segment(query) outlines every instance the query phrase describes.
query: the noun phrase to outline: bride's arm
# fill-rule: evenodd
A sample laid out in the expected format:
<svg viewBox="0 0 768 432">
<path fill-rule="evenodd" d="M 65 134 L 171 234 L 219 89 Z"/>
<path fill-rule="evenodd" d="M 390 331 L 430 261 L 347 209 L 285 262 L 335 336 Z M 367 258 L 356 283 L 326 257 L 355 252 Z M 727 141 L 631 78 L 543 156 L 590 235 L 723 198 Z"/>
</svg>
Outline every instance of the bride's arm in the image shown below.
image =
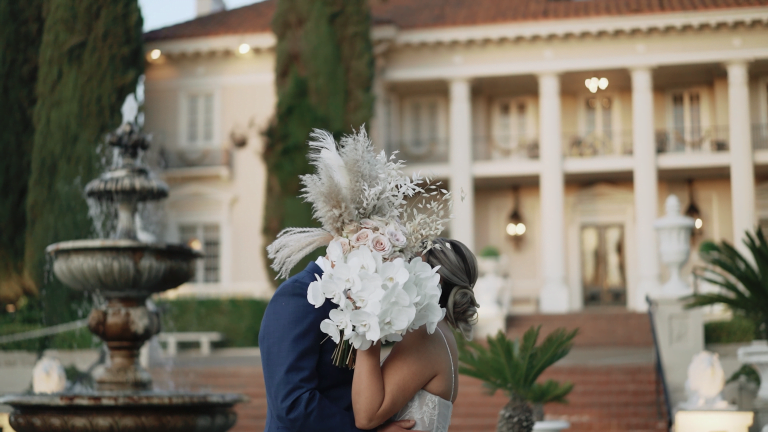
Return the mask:
<svg viewBox="0 0 768 432">
<path fill-rule="evenodd" d="M 358 351 L 352 388 L 352 401 L 356 426 L 361 429 L 372 429 L 382 424 L 404 407 L 406 403 L 412 399 L 415 394 L 435 377 L 437 369 L 433 360 L 434 354 L 427 334 L 423 327 L 418 330 L 407 334 L 401 342 L 396 343 L 385 364 L 380 367 L 380 354 L 381 348 L 379 343 L 364 351 Z"/>
</svg>

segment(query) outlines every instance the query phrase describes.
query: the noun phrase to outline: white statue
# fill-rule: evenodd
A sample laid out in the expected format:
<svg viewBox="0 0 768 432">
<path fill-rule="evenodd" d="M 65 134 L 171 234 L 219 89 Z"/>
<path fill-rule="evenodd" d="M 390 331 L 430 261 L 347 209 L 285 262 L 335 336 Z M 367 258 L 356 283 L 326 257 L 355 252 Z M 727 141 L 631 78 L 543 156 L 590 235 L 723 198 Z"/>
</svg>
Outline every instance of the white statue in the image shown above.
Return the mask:
<svg viewBox="0 0 768 432">
<path fill-rule="evenodd" d="M 688 368 L 688 378 L 686 382 L 686 392 L 688 396 L 688 400 L 680 405 L 682 409 L 690 410 L 713 409 L 725 410 L 734 408 L 723 399 L 721 394 L 725 384 L 725 373 L 720 363 L 718 354 L 706 351 L 702 351 L 694 356 Z"/>
<path fill-rule="evenodd" d="M 504 330 L 506 322 L 506 308 L 500 295 L 505 285 L 505 279 L 498 274 L 499 258 L 487 258 L 479 257 L 478 261 L 480 276 L 477 281 L 474 288 L 475 298 L 480 306 L 480 310 L 478 314 L 478 322 L 475 329 L 475 335 L 479 338 L 484 338 L 488 335 L 494 335 L 500 330 Z"/>
<path fill-rule="evenodd" d="M 60 361 L 54 358 L 43 356 L 36 364 L 33 370 L 33 393 L 57 393 L 61 392 L 65 389 L 67 381 L 65 371 Z"/>
</svg>

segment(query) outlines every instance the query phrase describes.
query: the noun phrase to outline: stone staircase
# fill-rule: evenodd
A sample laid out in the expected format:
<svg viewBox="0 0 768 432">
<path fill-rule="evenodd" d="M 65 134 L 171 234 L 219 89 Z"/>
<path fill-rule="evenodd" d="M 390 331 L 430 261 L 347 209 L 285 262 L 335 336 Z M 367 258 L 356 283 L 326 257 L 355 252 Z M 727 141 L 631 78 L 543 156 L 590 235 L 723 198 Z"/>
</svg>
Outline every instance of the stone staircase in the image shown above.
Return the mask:
<svg viewBox="0 0 768 432">
<path fill-rule="evenodd" d="M 653 365 L 615 365 L 607 368 L 603 366 L 557 366 L 548 371 L 543 377 L 559 380 L 568 380 L 575 383 L 575 388 L 570 396 L 568 405 L 552 404 L 545 406 L 545 415 L 547 419 L 567 420 L 572 424 L 569 432 L 603 431 L 608 432 L 646 432 L 666 430 L 666 413 L 659 418 L 656 404 Z M 479 381 L 462 376 L 459 397 L 456 402 L 451 428 L 451 432 L 495 431 L 498 413 L 507 401 L 505 397 L 499 393 L 490 398 Z"/>
<path fill-rule="evenodd" d="M 562 315 L 532 315 L 509 319 L 509 334 L 514 335 L 520 334 L 531 325 L 542 325 L 542 336 L 560 325 L 568 328 L 581 327 L 582 331 L 571 354 L 546 372 L 542 378 L 574 382 L 575 386 L 567 405 L 550 404 L 545 407 L 546 418 L 568 420 L 572 425 L 568 432 L 639 432 L 666 431 L 667 416 L 662 404 L 662 414 L 658 414 L 652 344 L 648 320 L 645 315 L 622 312 L 605 312 Z M 249 396 L 250 401 L 237 407 L 239 418 L 233 432 L 263 431 L 266 418 L 266 399 L 262 374 L 258 357 L 234 362 L 228 360 L 219 365 L 178 366 L 171 370 L 159 369 L 151 370 L 159 388 L 172 388 L 174 383 L 184 383 L 184 389 L 243 393 Z M 460 379 L 460 393 L 455 405 L 450 432 L 495 432 L 498 413 L 507 400 L 501 393 L 489 397 L 478 380 L 463 376 Z"/>
</svg>

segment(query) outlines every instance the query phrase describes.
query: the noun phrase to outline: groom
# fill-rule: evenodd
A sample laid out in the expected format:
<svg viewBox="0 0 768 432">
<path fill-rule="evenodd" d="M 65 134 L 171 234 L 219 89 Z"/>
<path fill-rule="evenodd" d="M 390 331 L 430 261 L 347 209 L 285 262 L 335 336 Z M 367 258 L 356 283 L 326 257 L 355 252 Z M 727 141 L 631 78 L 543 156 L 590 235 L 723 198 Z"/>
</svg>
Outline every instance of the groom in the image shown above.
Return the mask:
<svg viewBox="0 0 768 432">
<path fill-rule="evenodd" d="M 354 420 L 351 398 L 353 371 L 333 365 L 331 359 L 336 344 L 320 331 L 320 324 L 335 306 L 332 302 L 326 302 L 320 308 L 316 308 L 307 301 L 307 291 L 310 283 L 323 273 L 320 267 L 312 262 L 301 272 L 284 282 L 277 290 L 268 305 L 260 328 L 259 343 L 268 403 L 265 432 L 359 432 Z M 386 424 L 378 428 L 378 432 L 403 432 L 413 427 L 414 422 L 409 420 Z"/>
</svg>

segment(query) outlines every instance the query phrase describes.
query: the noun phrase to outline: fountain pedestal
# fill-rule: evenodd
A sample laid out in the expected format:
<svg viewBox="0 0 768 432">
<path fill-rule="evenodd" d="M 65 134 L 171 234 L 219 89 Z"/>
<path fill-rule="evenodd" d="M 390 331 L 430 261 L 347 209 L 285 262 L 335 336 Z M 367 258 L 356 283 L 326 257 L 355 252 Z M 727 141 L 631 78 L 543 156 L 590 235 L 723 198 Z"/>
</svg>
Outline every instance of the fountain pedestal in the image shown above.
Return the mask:
<svg viewBox="0 0 768 432">
<path fill-rule="evenodd" d="M 139 350 L 145 342 L 160 331 L 160 317 L 145 306 L 149 296 L 181 285 L 194 276 L 195 262 L 202 254 L 184 245 L 144 243 L 137 240 L 135 227 L 137 202 L 164 199 L 168 194 L 168 186 L 151 176 L 148 170 L 139 163 L 140 152 L 148 148 L 148 140 L 131 124 L 123 126 L 109 137 L 109 143 L 120 151 L 122 161 L 119 167 L 103 174 L 85 187 L 87 197 L 115 205 L 118 217 L 115 237 L 111 239 L 65 241 L 51 245 L 46 250 L 53 260 L 53 272 L 61 282 L 73 289 L 98 293 L 105 301 L 103 305 L 95 307 L 89 315 L 89 329 L 103 340 L 109 350 L 109 362 L 94 370 L 95 392 L 13 395 L 0 398 L 0 403 L 13 406 L 9 424 L 18 432 L 224 432 L 233 426 L 237 418 L 232 406 L 247 399 L 243 395 L 152 391 L 152 377 L 139 363 Z"/>
</svg>

